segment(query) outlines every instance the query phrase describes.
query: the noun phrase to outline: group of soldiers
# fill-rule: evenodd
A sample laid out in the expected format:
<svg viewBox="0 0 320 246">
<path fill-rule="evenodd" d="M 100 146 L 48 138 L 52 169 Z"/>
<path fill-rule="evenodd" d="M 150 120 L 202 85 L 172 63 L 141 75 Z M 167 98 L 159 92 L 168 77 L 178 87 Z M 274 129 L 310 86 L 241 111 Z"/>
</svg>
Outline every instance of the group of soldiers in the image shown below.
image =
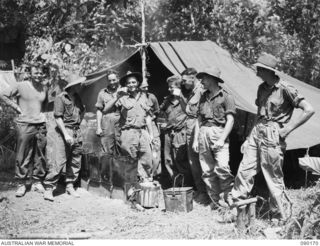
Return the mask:
<svg viewBox="0 0 320 246">
<path fill-rule="evenodd" d="M 287 216 L 285 209 L 288 199 L 286 195 L 282 169 L 284 152 L 286 147 L 285 138 L 294 130 L 305 122 L 314 114 L 314 110 L 304 97 L 300 95 L 296 89 L 278 76 L 276 68 L 278 61 L 274 56 L 264 53 L 259 58 L 255 66 L 257 74 L 263 81 L 258 90 L 256 102 L 257 108 L 257 119 L 251 132 L 241 147 L 243 155 L 236 177 L 231 174 L 229 163 L 229 142 L 228 137 L 235 121 L 236 109 L 234 97 L 221 86 L 224 82 L 218 67 L 212 66 L 199 71 L 193 68 L 188 68 L 179 75 L 173 75 L 167 79 L 169 94 L 160 106 L 156 97 L 148 91 L 148 83 L 139 72 L 129 72 L 120 78 L 117 72 L 112 70 L 107 73 L 107 86 L 97 95 L 97 127 L 96 134 L 100 137 L 103 150 L 111 158 L 106 158 L 107 162 L 111 161 L 113 156 L 118 155 L 127 156 L 137 163 L 137 172 L 140 182 L 148 182 L 161 173 L 161 149 L 160 132 L 157 122 L 158 117 L 166 118 L 166 123 L 161 130 L 164 135 L 164 165 L 172 180 L 180 173 L 184 178 L 184 185 L 194 187 L 194 200 L 200 204 L 209 205 L 214 210 L 224 205 L 232 208 L 237 201 L 248 198 L 253 187 L 255 174 L 262 171 L 270 192 L 270 207 L 273 217 L 286 220 Z M 85 110 L 78 93 L 85 78 L 77 76 L 68 78 L 64 91 L 54 99 L 54 116 L 57 124 L 56 132 L 59 137 L 59 148 L 56 153 L 55 165 L 45 166 L 46 159 L 44 151 L 46 132 L 45 124 L 46 120 L 41 108 L 46 96 L 47 88 L 41 81 L 41 67 L 33 66 L 30 71 L 31 75 L 30 80 L 17 83 L 17 87 L 1 95 L 2 99 L 19 113 L 16 121 L 18 133 L 16 176 L 20 183 L 16 193 L 16 197 L 21 197 L 26 193 L 28 180 L 33 179 L 31 189 L 43 192 L 46 200 L 54 201 L 53 190 L 56 186 L 62 170 L 66 166 L 66 192 L 75 197 L 80 197 L 73 185 L 78 177 L 81 166 L 82 137 L 79 127 Z M 295 107 L 302 109 L 301 115 L 295 120 L 290 120 Z M 13 95 L 19 98 L 18 104 L 10 100 Z M 112 163 L 104 163 L 104 168 Z"/>
</svg>

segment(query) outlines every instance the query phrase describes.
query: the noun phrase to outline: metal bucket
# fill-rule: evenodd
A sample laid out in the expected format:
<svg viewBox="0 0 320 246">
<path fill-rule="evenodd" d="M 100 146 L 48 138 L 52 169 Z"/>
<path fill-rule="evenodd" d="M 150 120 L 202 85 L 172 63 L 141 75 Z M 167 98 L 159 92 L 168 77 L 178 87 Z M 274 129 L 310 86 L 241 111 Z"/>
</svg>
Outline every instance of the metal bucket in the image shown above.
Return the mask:
<svg viewBox="0 0 320 246">
<path fill-rule="evenodd" d="M 145 182 L 139 184 L 140 188 L 139 194 L 138 197 L 138 203 L 142 206 L 146 208 L 151 208 L 158 207 L 159 205 L 159 197 L 160 187 L 159 183 L 153 182 Z"/>
<path fill-rule="evenodd" d="M 192 187 L 177 187 L 175 186 L 176 182 L 176 179 L 180 176 L 184 177 L 182 176 L 184 175 L 180 174 L 176 176 L 174 180 L 174 184 L 172 188 L 167 189 L 163 191 L 166 211 L 175 212 L 189 212 L 193 210 L 193 189 Z M 182 186 L 183 186 L 183 180 L 182 182 Z"/>
</svg>

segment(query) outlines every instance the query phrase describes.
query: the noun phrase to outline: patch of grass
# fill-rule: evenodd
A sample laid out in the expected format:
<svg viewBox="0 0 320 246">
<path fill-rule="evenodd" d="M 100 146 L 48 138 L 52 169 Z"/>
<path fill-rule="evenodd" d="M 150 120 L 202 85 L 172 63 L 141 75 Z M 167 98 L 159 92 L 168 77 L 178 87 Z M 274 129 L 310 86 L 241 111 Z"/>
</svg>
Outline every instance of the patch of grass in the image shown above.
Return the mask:
<svg viewBox="0 0 320 246">
<path fill-rule="evenodd" d="M 288 194 L 290 198 L 293 203 L 293 216 L 297 215 L 302 211 L 306 209 L 314 202 L 318 195 L 320 190 L 320 181 L 316 181 L 314 186 L 313 186 L 306 188 L 302 188 L 293 190 L 288 190 Z"/>
</svg>

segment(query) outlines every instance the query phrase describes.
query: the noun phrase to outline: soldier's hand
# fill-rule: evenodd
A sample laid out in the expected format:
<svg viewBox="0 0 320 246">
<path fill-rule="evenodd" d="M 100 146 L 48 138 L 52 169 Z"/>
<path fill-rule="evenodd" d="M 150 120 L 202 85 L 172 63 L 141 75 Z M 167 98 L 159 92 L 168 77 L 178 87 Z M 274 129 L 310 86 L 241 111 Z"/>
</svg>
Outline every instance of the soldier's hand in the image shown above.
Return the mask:
<svg viewBox="0 0 320 246">
<path fill-rule="evenodd" d="M 102 134 L 102 130 L 103 129 L 99 128 L 96 130 L 96 135 L 101 136 Z"/>
<path fill-rule="evenodd" d="M 180 97 L 181 95 L 181 89 L 179 88 L 174 88 L 173 91 L 173 95 L 177 97 Z"/>
<path fill-rule="evenodd" d="M 74 140 L 70 135 L 66 134 L 65 137 L 66 142 L 70 145 L 73 145 L 74 144 Z"/>
<path fill-rule="evenodd" d="M 218 139 L 214 144 L 213 149 L 214 149 L 218 150 L 222 148 L 225 142 L 224 140 L 220 139 Z"/>
<path fill-rule="evenodd" d="M 149 134 L 150 143 L 152 144 L 154 139 L 153 135 Z"/>
<path fill-rule="evenodd" d="M 198 141 L 194 141 L 192 147 L 192 148 L 197 154 L 199 151 L 199 145 Z"/>
<path fill-rule="evenodd" d="M 280 138 L 284 139 L 289 135 L 289 131 L 284 127 L 284 128 L 279 129 L 279 134 Z"/>
<path fill-rule="evenodd" d="M 16 107 L 18 108 L 15 108 L 15 111 L 19 114 L 21 114 L 22 113 L 20 107 Z"/>
<path fill-rule="evenodd" d="M 240 149 L 241 153 L 243 154 L 248 146 L 248 140 L 246 140 L 242 145 Z"/>
<path fill-rule="evenodd" d="M 117 91 L 117 97 L 119 98 L 127 94 L 127 87 L 121 87 L 123 88 L 119 88 Z"/>
</svg>

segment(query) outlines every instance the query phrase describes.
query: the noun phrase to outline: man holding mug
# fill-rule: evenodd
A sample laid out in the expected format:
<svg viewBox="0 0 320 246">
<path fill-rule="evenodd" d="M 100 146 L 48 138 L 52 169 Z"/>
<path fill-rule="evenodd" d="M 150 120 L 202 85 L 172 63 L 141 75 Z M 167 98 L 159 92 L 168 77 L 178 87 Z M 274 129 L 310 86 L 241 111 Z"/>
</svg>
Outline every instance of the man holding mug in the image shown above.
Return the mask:
<svg viewBox="0 0 320 246">
<path fill-rule="evenodd" d="M 184 185 L 193 187 L 194 183 L 190 167 L 188 161 L 186 135 L 186 122 L 187 116 L 180 103 L 181 91 L 181 76 L 173 75 L 167 79 L 170 95 L 166 97 L 160 107 L 161 112 L 164 114 L 167 119 L 167 124 L 165 130 L 165 140 L 164 149 L 165 165 L 167 170 L 169 174 L 172 179 L 178 174 L 183 174 L 184 178 Z"/>
</svg>

